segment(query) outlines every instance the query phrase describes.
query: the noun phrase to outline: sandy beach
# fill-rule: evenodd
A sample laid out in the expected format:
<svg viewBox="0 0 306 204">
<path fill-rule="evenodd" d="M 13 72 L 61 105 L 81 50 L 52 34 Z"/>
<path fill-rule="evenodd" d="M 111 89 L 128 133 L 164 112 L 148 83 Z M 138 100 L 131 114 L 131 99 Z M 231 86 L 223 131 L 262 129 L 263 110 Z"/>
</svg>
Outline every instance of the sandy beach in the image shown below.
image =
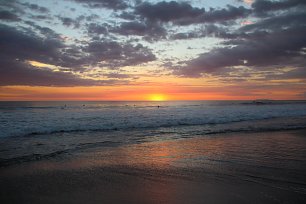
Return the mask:
<svg viewBox="0 0 306 204">
<path fill-rule="evenodd" d="M 74 153 L 41 160 L 5 166 L 0 169 L 0 203 L 7 203 L 306 203 L 306 144 L 305 129 L 296 131 L 281 131 L 253 133 L 236 133 L 213 135 L 184 139 L 151 142 L 113 147 L 93 148 Z"/>
</svg>

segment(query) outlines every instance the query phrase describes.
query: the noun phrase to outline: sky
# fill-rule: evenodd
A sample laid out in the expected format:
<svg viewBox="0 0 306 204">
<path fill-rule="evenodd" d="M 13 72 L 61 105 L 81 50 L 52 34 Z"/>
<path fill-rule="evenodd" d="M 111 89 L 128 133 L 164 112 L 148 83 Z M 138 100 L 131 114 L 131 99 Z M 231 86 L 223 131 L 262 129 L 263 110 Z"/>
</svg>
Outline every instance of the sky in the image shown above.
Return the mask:
<svg viewBox="0 0 306 204">
<path fill-rule="evenodd" d="M 0 100 L 165 100 L 207 100 L 306 99 L 306 0 L 197 0 L 182 1 L 150 0 L 0 0 Z"/>
</svg>

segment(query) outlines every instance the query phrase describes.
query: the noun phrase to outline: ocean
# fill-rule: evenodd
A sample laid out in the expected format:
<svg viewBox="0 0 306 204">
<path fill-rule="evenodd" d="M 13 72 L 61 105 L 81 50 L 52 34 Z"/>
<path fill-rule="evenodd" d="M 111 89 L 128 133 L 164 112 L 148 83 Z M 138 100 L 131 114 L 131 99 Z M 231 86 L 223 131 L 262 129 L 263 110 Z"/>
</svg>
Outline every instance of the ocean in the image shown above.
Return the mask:
<svg viewBox="0 0 306 204">
<path fill-rule="evenodd" d="M 255 132 L 300 129 L 306 128 L 306 101 L 165 101 L 161 102 L 0 102 L 0 165 L 9 165 L 18 162 L 24 162 L 61 155 L 67 153 L 72 153 L 92 148 L 99 148 L 158 141 L 182 139 L 234 132 Z"/>
<path fill-rule="evenodd" d="M 306 101 L 265 101 L 180 101 L 150 102 L 0 102 L 0 199 L 1 203 L 49 203 L 143 203 L 289 203 L 306 203 Z"/>
</svg>

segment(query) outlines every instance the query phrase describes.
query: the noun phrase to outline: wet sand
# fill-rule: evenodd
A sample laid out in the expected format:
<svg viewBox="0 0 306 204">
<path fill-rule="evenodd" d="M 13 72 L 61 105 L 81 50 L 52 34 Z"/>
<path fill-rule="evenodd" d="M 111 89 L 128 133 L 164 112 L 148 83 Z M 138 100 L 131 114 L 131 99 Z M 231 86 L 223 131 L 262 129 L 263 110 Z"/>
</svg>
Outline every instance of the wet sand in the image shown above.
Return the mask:
<svg viewBox="0 0 306 204">
<path fill-rule="evenodd" d="M 305 130 L 293 131 L 252 133 L 236 133 L 205 136 L 189 139 L 150 142 L 119 147 L 97 148 L 49 159 L 6 166 L 0 169 L 0 203 L 306 203 L 306 137 Z"/>
</svg>

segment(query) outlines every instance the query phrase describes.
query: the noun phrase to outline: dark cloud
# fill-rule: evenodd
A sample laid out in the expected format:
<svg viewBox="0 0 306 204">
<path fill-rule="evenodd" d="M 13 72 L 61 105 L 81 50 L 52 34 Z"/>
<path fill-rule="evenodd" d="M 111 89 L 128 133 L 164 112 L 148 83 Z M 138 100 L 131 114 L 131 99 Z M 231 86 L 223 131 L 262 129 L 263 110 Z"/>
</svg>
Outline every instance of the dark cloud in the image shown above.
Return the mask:
<svg viewBox="0 0 306 204">
<path fill-rule="evenodd" d="M 121 19 L 131 20 L 135 20 L 136 18 L 135 14 L 130 12 L 124 11 L 122 13 L 117 16 L 118 17 L 123 18 Z"/>
<path fill-rule="evenodd" d="M 107 24 L 104 24 L 100 25 L 96 23 L 91 23 L 86 25 L 87 27 L 87 31 L 89 35 L 100 35 L 102 34 L 107 35 L 108 33 L 108 28 L 111 27 Z"/>
<path fill-rule="evenodd" d="M 123 0 L 71 0 L 73 1 L 81 3 L 84 3 L 94 8 L 95 7 L 102 7 L 110 9 L 119 10 L 128 8 L 128 6 L 127 1 Z"/>
<path fill-rule="evenodd" d="M 247 9 L 246 8 L 242 6 L 238 7 L 230 6 L 232 5 L 227 5 L 227 7 L 219 10 L 217 9 L 211 9 L 204 14 L 206 15 L 203 15 L 201 23 L 202 22 L 212 22 L 234 20 L 240 18 L 242 18 L 248 16 L 251 12 L 251 10 Z"/>
<path fill-rule="evenodd" d="M 36 4 L 26 3 L 21 3 L 21 4 L 34 11 L 39 11 L 37 12 L 45 13 L 50 12 L 48 11 L 50 10 L 45 7 L 40 6 Z"/>
<path fill-rule="evenodd" d="M 81 15 L 74 19 L 69 17 L 67 17 L 57 16 L 60 21 L 61 21 L 63 25 L 68 26 L 66 27 L 80 28 L 81 24 L 85 21 L 90 22 L 94 20 L 99 18 L 100 17 L 94 14 L 92 14 L 88 16 L 82 15 Z M 84 26 L 86 27 L 87 25 L 90 34 L 92 30 L 94 34 L 95 31 L 94 30 L 98 31 L 99 29 L 97 24 L 95 29 L 94 27 L 95 25 L 95 23 L 88 23 Z"/>
<path fill-rule="evenodd" d="M 188 32 L 184 32 L 176 33 L 170 36 L 170 39 L 173 40 L 184 40 L 198 38 L 208 37 L 225 38 L 232 38 L 234 37 L 233 34 L 229 33 L 228 29 L 225 27 L 218 26 L 214 24 L 206 24 L 208 25 L 204 25 L 200 30 L 196 30 Z"/>
<path fill-rule="evenodd" d="M 35 68 L 28 63 L 28 60 L 37 61 L 48 64 L 59 65 L 63 65 L 66 63 L 67 57 L 59 50 L 65 46 L 57 39 L 45 39 L 37 36 L 32 33 L 30 35 L 11 27 L 0 25 L 0 44 L 1 50 L 5 50 L 5 52 L 1 52 L 0 57 L 0 85 L 55 85 L 61 86 L 86 85 L 93 85 L 99 83 L 95 81 L 82 79 L 70 73 L 60 72 L 55 72 L 47 68 L 43 69 Z M 41 31 L 49 35 L 54 35 L 50 29 L 42 27 L 38 27 Z"/>
<path fill-rule="evenodd" d="M 70 27 L 79 28 L 80 26 L 80 20 L 78 19 L 73 19 L 69 17 L 59 17 L 61 16 L 58 17 L 61 22 L 62 22 L 62 24 L 68 27 Z"/>
<path fill-rule="evenodd" d="M 42 33 L 40 34 L 45 34 L 45 38 L 36 35 L 28 30 L 23 31 L 18 29 L 3 25 L 0 26 L 0 49 L 6 51 L 0 53 L 0 86 L 9 85 L 29 85 L 52 86 L 75 86 L 84 85 L 88 86 L 95 85 L 101 85 L 119 83 L 115 80 L 98 80 L 84 79 L 72 72 L 75 71 L 82 65 L 91 63 L 97 63 L 98 58 L 90 51 L 91 57 L 84 56 L 84 54 L 79 51 L 77 47 L 67 47 L 57 38 L 58 36 L 51 28 L 41 27 L 30 22 L 27 22 Z M 142 62 L 147 61 L 149 56 L 145 54 L 145 48 L 140 46 L 130 47 L 126 45 L 119 48 L 109 46 L 103 58 L 103 53 L 99 56 L 111 63 L 111 60 L 121 60 L 121 63 L 135 64 Z M 60 71 L 54 71 L 46 67 L 47 68 L 40 67 L 40 68 L 32 66 L 28 61 L 36 61 L 47 64 L 59 66 Z M 120 54 L 120 57 L 112 56 L 110 53 L 114 48 L 116 53 Z M 126 61 L 123 55 L 130 55 Z M 119 49 L 125 49 L 125 52 Z M 100 51 L 96 51 L 95 55 Z"/>
<path fill-rule="evenodd" d="M 60 34 L 57 33 L 53 30 L 47 27 L 43 27 L 36 24 L 32 21 L 25 21 L 25 24 L 29 25 L 33 27 L 35 29 L 41 34 L 47 38 L 49 39 L 53 39 L 57 40 L 61 38 Z"/>
<path fill-rule="evenodd" d="M 80 45 L 66 45 L 62 36 L 58 34 L 49 28 L 40 26 L 30 21 L 24 22 L 31 27 L 12 27 L 5 25 L 0 25 L 0 49 L 5 51 L 0 53 L 1 81 L 1 85 L 52 85 L 56 86 L 95 85 L 101 85 L 111 83 L 119 83 L 115 80 L 103 81 L 97 81 L 88 79 L 84 79 L 75 74 L 86 71 L 84 67 L 93 66 L 116 69 L 119 67 L 142 64 L 156 59 L 155 55 L 147 48 L 140 44 L 133 45 L 128 43 L 99 39 L 99 41 L 92 41 L 87 44 L 83 43 Z M 55 66 L 58 66 L 59 71 L 53 71 L 49 68 L 39 68 L 31 66 L 30 61 L 34 61 Z M 119 78 L 119 75 L 108 75 L 112 78 Z"/>
<path fill-rule="evenodd" d="M 40 20 L 51 20 L 52 18 L 48 15 L 31 15 L 31 19 Z"/>
<path fill-rule="evenodd" d="M 122 79 L 127 78 L 131 78 L 131 76 L 127 74 L 115 73 L 110 73 L 108 74 L 104 74 L 104 76 L 106 76 L 108 78 Z"/>
<path fill-rule="evenodd" d="M 252 8 L 253 8 L 255 13 L 259 15 L 262 15 L 270 11 L 285 10 L 290 8 L 300 6 L 304 6 L 306 5 L 306 1 L 304 0 L 287 0 L 275 1 L 261 0 L 257 0 L 252 4 Z"/>
<path fill-rule="evenodd" d="M 24 17 L 28 17 L 32 19 L 33 20 L 41 20 L 52 19 L 49 9 L 46 8 L 38 5 L 25 2 L 23 3 L 16 0 L 12 0 L 8 1 L 0 1 L 0 6 L 4 10 L 0 11 L 0 19 L 10 21 L 20 21 L 24 20 Z"/>
<path fill-rule="evenodd" d="M 24 62 L 14 60 L 0 58 L 1 65 L 0 72 L 0 86 L 17 85 L 55 86 L 80 86 L 103 85 L 103 81 L 98 81 L 87 79 L 83 79 L 70 73 L 60 72 L 55 72 L 51 70 L 44 68 L 35 68 Z"/>
<path fill-rule="evenodd" d="M 297 9 L 293 12 L 285 12 L 281 14 L 270 16 L 250 25 L 244 26 L 237 30 L 230 32 L 226 29 L 217 29 L 218 27 L 212 27 L 211 31 L 206 34 L 213 33 L 215 37 L 230 39 L 223 43 L 223 47 L 218 47 L 207 53 L 203 53 L 196 58 L 189 61 L 179 62 L 184 65 L 176 66 L 174 73 L 180 75 L 191 77 L 199 77 L 203 74 L 212 74 L 227 77 L 235 71 L 239 80 L 243 76 L 232 67 L 239 66 L 245 66 L 257 70 L 275 70 L 284 67 L 295 67 L 293 71 L 282 73 L 284 74 L 261 76 L 270 80 L 272 77 L 281 79 L 292 78 L 299 78 L 306 73 L 304 69 L 306 65 L 305 55 L 306 41 L 305 32 L 306 34 L 306 15 L 305 10 Z M 262 7 L 261 11 L 267 11 L 285 9 L 298 5 L 301 1 L 292 1 L 289 5 L 288 1 L 277 2 L 270 2 L 269 5 L 274 5 L 263 9 Z M 196 32 L 192 32 L 174 36 L 180 39 L 185 39 L 197 37 L 201 37 L 203 33 Z"/>
<path fill-rule="evenodd" d="M 135 12 L 141 16 L 146 18 L 151 21 L 160 21 L 167 22 L 185 18 L 195 18 L 203 14 L 205 11 L 204 9 L 194 8 L 189 4 L 184 2 L 183 3 L 179 3 L 175 1 L 167 2 L 163 1 L 155 4 L 152 4 L 148 2 L 143 3 L 139 5 L 135 8 Z"/>
<path fill-rule="evenodd" d="M 1 10 L 5 11 L 9 11 L 11 13 L 16 14 L 14 15 L 19 14 L 17 15 L 21 14 L 24 14 L 23 8 L 21 8 L 19 2 L 16 0 L 12 0 L 8 1 L 4 0 L 0 0 L 0 6 Z"/>
<path fill-rule="evenodd" d="M 193 7 L 189 4 L 184 2 L 180 3 L 175 1 L 167 2 L 163 1 L 153 4 L 146 2 L 139 5 L 135 8 L 135 14 L 136 14 L 150 21 L 157 22 L 155 21 L 166 22 L 171 22 L 175 24 L 182 25 L 187 25 L 201 23 L 221 22 L 235 19 L 244 17 L 250 14 L 252 12 L 244 7 L 236 7 L 228 5 L 225 9 L 215 9 L 211 8 L 208 12 L 203 8 L 199 8 Z"/>
<path fill-rule="evenodd" d="M 89 22 L 93 20 L 99 19 L 99 16 L 95 14 L 90 14 L 92 15 L 86 16 L 82 15 L 81 17 L 84 17 L 86 21 L 90 21 Z"/>
<path fill-rule="evenodd" d="M 233 34 L 234 39 L 226 42 L 225 47 L 216 48 L 209 52 L 202 54 L 198 57 L 185 63 L 187 64 L 181 67 L 175 71 L 176 74 L 194 77 L 198 77 L 205 73 L 216 74 L 221 74 L 229 70 L 230 67 L 242 65 L 254 68 L 255 69 L 265 69 L 290 66 L 297 67 L 305 66 L 306 62 L 304 52 L 302 51 L 306 46 L 306 31 L 305 20 L 300 16 L 288 14 L 283 16 L 276 16 L 267 20 L 264 20 L 246 28 L 241 28 L 242 31 L 249 30 L 249 33 L 239 33 Z"/>
<path fill-rule="evenodd" d="M 129 66 L 136 65 L 152 61 L 156 59 L 155 55 L 151 51 L 151 50 L 147 48 L 140 44 L 134 45 L 121 43 L 114 41 L 109 41 L 104 39 L 99 41 L 93 41 L 87 45 L 84 49 L 84 51 L 90 54 L 89 57 L 91 61 L 98 63 L 102 66 L 111 67 L 115 68 L 118 67 Z"/>
<path fill-rule="evenodd" d="M 158 23 L 146 22 L 138 22 L 134 21 L 136 22 L 125 22 L 123 23 L 118 27 L 113 28 L 111 31 L 118 34 L 127 36 L 130 35 L 143 36 L 145 40 L 152 41 L 160 39 L 165 38 L 167 33 L 165 29 L 160 25 Z"/>
<path fill-rule="evenodd" d="M 239 29 L 241 30 L 239 31 L 246 32 L 262 30 L 265 31 L 283 29 L 290 27 L 298 26 L 301 25 L 305 25 L 306 27 L 306 10 L 303 12 L 299 12 L 289 13 L 284 15 L 280 15 L 273 17 L 267 18 L 258 22 L 254 24 L 247 25 Z"/>
<path fill-rule="evenodd" d="M 197 33 L 199 32 L 187 32 L 185 33 L 176 33 L 170 36 L 170 39 L 173 40 L 185 40 L 190 39 L 199 38 L 202 36 Z"/>
<path fill-rule="evenodd" d="M 305 58 L 306 48 L 306 2 L 302 0 L 281 0 L 277 1 L 257 0 L 249 7 L 239 7 L 228 5 L 223 8 L 215 8 L 206 9 L 194 6 L 190 2 L 176 1 L 149 1 L 103 0 L 70 0 L 78 3 L 74 15 L 69 16 L 62 13 L 58 17 L 53 11 L 39 5 L 30 3 L 19 3 L 15 0 L 10 1 L 1 1 L 0 19 L 10 26 L 0 24 L 0 57 L 1 85 L 52 85 L 57 86 L 92 85 L 112 83 L 118 83 L 114 80 L 100 81 L 80 78 L 77 74 L 81 73 L 90 75 L 89 71 L 93 66 L 97 71 L 95 77 L 99 77 L 107 69 L 112 69 L 110 73 L 103 76 L 113 79 L 132 78 L 127 74 L 120 74 L 120 67 L 137 65 L 153 61 L 157 58 L 151 49 L 140 44 L 141 39 L 150 42 L 156 42 L 160 40 L 185 40 L 208 37 L 224 39 L 209 52 L 201 54 L 194 59 L 183 61 L 171 58 L 177 66 L 169 65 L 176 75 L 192 77 L 198 77 L 207 73 L 213 75 L 226 78 L 232 75 L 230 79 L 238 81 L 248 77 L 257 70 L 268 71 L 279 70 L 284 67 L 294 67 L 294 70 L 262 75 L 263 79 L 280 79 L 304 78 L 306 62 Z M 68 33 L 74 28 L 74 33 L 81 34 L 80 38 L 61 35 L 50 28 L 59 22 L 66 26 Z M 31 66 L 28 61 L 35 61 L 59 67 L 60 71 L 53 71 L 49 68 L 39 68 Z M 102 19 L 103 13 L 99 16 L 90 12 L 94 8 L 99 8 L 102 13 L 105 8 L 114 10 L 107 11 L 106 19 Z M 248 67 L 251 71 L 245 73 L 234 71 L 239 66 Z M 251 25 L 238 25 L 245 20 Z M 46 19 L 51 21 L 38 22 L 34 21 Z M 82 13 L 86 8 L 87 14 Z M 79 13 L 79 6 L 83 6 Z M 71 45 L 72 39 L 75 44 Z"/>
<path fill-rule="evenodd" d="M 265 79 L 283 79 L 297 79 L 304 80 L 305 83 L 306 81 L 306 74 L 305 67 L 299 67 L 297 68 L 292 68 L 290 69 L 292 70 L 279 73 L 272 73 L 265 75 Z"/>
<path fill-rule="evenodd" d="M 58 50 L 64 46 L 59 39 L 44 39 L 35 35 L 32 30 L 26 30 L 27 34 L 26 33 L 11 27 L 2 25 L 0 27 L 0 39 L 1 49 L 6 51 L 1 53 L 1 55 L 8 58 L 12 58 L 12 57 L 24 60 L 28 59 L 40 61 L 46 63 L 51 63 L 56 62 L 60 55 Z"/>
<path fill-rule="evenodd" d="M 3 10 L 4 11 L 0 11 L 0 20 L 9 21 L 20 21 L 20 18 L 16 15 L 15 14 L 10 12 L 11 11 L 7 11 Z"/>
</svg>

